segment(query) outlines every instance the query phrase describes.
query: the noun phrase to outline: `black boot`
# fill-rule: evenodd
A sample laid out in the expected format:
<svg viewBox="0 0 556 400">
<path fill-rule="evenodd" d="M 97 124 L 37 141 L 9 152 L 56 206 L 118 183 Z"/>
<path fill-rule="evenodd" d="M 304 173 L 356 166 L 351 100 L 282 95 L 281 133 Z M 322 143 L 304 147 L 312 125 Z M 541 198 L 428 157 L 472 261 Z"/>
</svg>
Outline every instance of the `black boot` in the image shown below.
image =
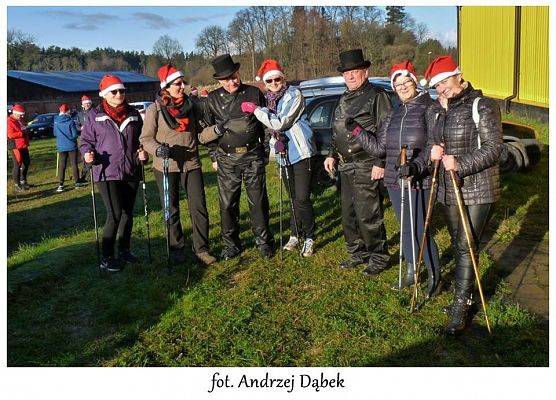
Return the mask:
<svg viewBox="0 0 556 400">
<path fill-rule="evenodd" d="M 467 326 L 470 306 L 472 305 L 472 300 L 470 295 L 468 291 L 460 291 L 456 291 L 453 303 L 449 307 L 449 311 L 451 320 L 448 324 L 445 329 L 446 334 L 451 335 L 456 335 L 462 332 Z"/>
</svg>

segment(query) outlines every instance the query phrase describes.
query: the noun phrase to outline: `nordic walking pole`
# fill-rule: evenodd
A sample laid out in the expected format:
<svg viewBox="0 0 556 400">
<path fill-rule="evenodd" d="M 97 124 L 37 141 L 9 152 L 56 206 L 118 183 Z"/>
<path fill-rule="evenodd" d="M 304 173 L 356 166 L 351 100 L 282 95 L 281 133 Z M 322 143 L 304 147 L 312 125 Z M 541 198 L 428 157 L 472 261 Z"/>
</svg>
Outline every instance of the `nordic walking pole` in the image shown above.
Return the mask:
<svg viewBox="0 0 556 400">
<path fill-rule="evenodd" d="M 428 230 L 429 225 L 432 218 L 432 212 L 434 204 L 435 189 L 437 184 L 437 179 L 440 161 L 439 159 L 434 162 L 434 169 L 431 181 L 431 187 L 427 206 L 427 210 L 425 220 L 419 253 L 415 271 L 415 279 L 411 303 L 410 311 L 413 312 L 414 311 L 415 303 L 417 298 L 417 294 L 419 279 L 420 266 L 423 260 L 424 254 L 424 250 L 426 245 L 426 241 Z"/>
<path fill-rule="evenodd" d="M 164 209 L 164 216 L 166 231 L 166 239 L 167 261 L 167 268 L 170 269 L 170 240 L 169 236 L 170 212 L 169 187 L 169 158 L 164 156 L 163 161 L 163 187 Z M 162 146 L 168 146 L 168 143 L 163 143 Z"/>
<path fill-rule="evenodd" d="M 412 252 L 413 267 L 414 279 L 414 286 L 416 287 L 415 283 L 417 279 L 416 276 L 416 259 L 415 242 L 414 221 L 413 206 L 412 202 L 411 185 L 411 180 L 412 179 L 408 178 L 404 180 L 406 180 L 406 184 L 409 203 L 410 225 L 411 236 Z"/>
<path fill-rule="evenodd" d="M 283 250 L 283 190 L 282 185 L 283 187 L 282 172 L 282 167 L 279 163 L 279 180 L 280 178 L 279 187 L 279 221 L 280 243 L 280 259 L 282 262 Z"/>
<path fill-rule="evenodd" d="M 290 166 L 288 154 L 286 149 L 284 153 L 285 167 L 284 169 L 286 177 L 286 182 L 288 186 L 289 195 L 290 201 L 290 209 L 295 227 L 295 234 L 299 239 L 299 235 L 296 215 L 295 212 L 294 201 L 292 195 L 292 189 L 288 168 Z"/>
<path fill-rule="evenodd" d="M 59 152 L 56 152 L 56 178 L 58 178 L 59 174 Z"/>
<path fill-rule="evenodd" d="M 405 186 L 405 180 L 400 178 L 399 183 L 401 191 L 400 216 L 400 236 L 399 264 L 399 272 L 398 287 L 398 291 L 401 292 L 401 288 L 403 255 L 403 230 L 405 194 L 404 188 Z M 400 154 L 400 166 L 405 165 L 407 160 L 406 149 L 407 151 L 407 146 L 405 145 L 401 147 Z"/>
<path fill-rule="evenodd" d="M 149 224 L 148 211 L 148 207 L 146 189 L 145 163 L 144 161 L 140 161 L 141 165 L 142 177 L 142 191 L 143 197 L 144 213 L 146 224 L 148 243 L 148 253 L 149 263 L 152 263 L 151 250 L 150 229 Z M 140 145 L 138 150 L 142 151 L 144 146 Z"/>
<path fill-rule="evenodd" d="M 93 217 L 95 230 L 96 246 L 97 263 L 100 273 L 100 249 L 99 242 L 98 227 L 96 211 L 96 203 L 95 198 L 94 183 L 92 167 L 92 163 L 89 164 L 90 168 L 90 173 L 91 193 L 93 213 Z"/>
<path fill-rule="evenodd" d="M 484 298 L 479 274 L 477 261 L 474 254 L 469 223 L 464 211 L 463 201 L 461 196 L 461 192 L 459 187 L 457 184 L 455 176 L 455 171 L 450 170 L 450 176 L 456 195 L 460 216 L 467 242 L 470 253 L 479 292 L 488 332 L 492 334 L 486 308 L 486 303 Z"/>
</svg>

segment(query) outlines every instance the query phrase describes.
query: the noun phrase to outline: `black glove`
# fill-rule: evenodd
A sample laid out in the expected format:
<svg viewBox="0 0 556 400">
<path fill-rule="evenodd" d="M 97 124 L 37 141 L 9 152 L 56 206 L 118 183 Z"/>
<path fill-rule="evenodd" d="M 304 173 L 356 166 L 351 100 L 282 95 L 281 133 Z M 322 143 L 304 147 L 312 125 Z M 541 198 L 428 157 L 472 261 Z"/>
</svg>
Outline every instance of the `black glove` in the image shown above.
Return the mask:
<svg viewBox="0 0 556 400">
<path fill-rule="evenodd" d="M 155 154 L 157 157 L 165 159 L 170 157 L 170 148 L 168 144 L 165 143 L 163 144 L 157 148 Z"/>
<path fill-rule="evenodd" d="M 399 166 L 398 170 L 398 174 L 400 178 L 405 178 L 412 177 L 416 175 L 418 171 L 417 167 L 415 163 L 411 161 L 410 161 L 405 164 L 406 165 Z"/>
<path fill-rule="evenodd" d="M 217 136 L 221 137 L 222 136 L 226 133 L 227 129 L 226 125 L 229 120 L 227 120 L 217 125 L 216 125 L 214 129 L 215 132 Z"/>
</svg>

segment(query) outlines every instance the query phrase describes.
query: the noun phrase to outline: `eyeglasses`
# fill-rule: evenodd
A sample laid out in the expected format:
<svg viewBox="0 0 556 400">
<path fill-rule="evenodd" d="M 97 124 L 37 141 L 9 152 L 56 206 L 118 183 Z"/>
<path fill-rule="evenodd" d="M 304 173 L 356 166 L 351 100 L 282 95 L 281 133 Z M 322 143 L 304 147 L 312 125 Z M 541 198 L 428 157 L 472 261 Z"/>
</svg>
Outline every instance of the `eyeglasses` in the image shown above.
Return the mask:
<svg viewBox="0 0 556 400">
<path fill-rule="evenodd" d="M 174 82 L 170 85 L 178 87 L 183 86 L 187 86 L 188 84 L 187 82 L 183 81 L 177 81 L 179 82 Z"/>
<path fill-rule="evenodd" d="M 283 78 L 281 77 L 277 77 L 277 78 L 265 80 L 265 83 L 269 84 L 274 83 L 278 83 L 282 82 Z"/>
<path fill-rule="evenodd" d="M 116 89 L 109 92 L 114 96 L 115 96 L 119 93 L 123 95 L 125 95 L 126 92 L 125 89 Z"/>
<path fill-rule="evenodd" d="M 414 81 L 410 79 L 407 80 L 403 82 L 398 84 L 394 84 L 394 88 L 397 89 L 401 89 L 402 87 L 406 88 L 410 86 L 410 85 L 414 83 Z"/>
</svg>

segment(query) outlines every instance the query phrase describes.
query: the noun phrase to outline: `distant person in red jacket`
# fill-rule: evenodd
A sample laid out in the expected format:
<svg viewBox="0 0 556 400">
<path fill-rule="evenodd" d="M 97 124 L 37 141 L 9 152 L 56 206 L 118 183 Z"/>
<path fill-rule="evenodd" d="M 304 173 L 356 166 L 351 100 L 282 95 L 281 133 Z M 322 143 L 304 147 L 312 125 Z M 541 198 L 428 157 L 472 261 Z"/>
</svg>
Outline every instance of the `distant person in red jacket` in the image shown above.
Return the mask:
<svg viewBox="0 0 556 400">
<path fill-rule="evenodd" d="M 29 139 L 23 119 L 25 114 L 25 109 L 21 104 L 16 104 L 12 109 L 12 114 L 7 117 L 7 129 L 8 149 L 12 150 L 13 166 L 13 170 L 12 174 L 16 191 L 27 190 L 31 187 L 27 184 L 27 174 L 30 162 L 29 147 Z"/>
</svg>

